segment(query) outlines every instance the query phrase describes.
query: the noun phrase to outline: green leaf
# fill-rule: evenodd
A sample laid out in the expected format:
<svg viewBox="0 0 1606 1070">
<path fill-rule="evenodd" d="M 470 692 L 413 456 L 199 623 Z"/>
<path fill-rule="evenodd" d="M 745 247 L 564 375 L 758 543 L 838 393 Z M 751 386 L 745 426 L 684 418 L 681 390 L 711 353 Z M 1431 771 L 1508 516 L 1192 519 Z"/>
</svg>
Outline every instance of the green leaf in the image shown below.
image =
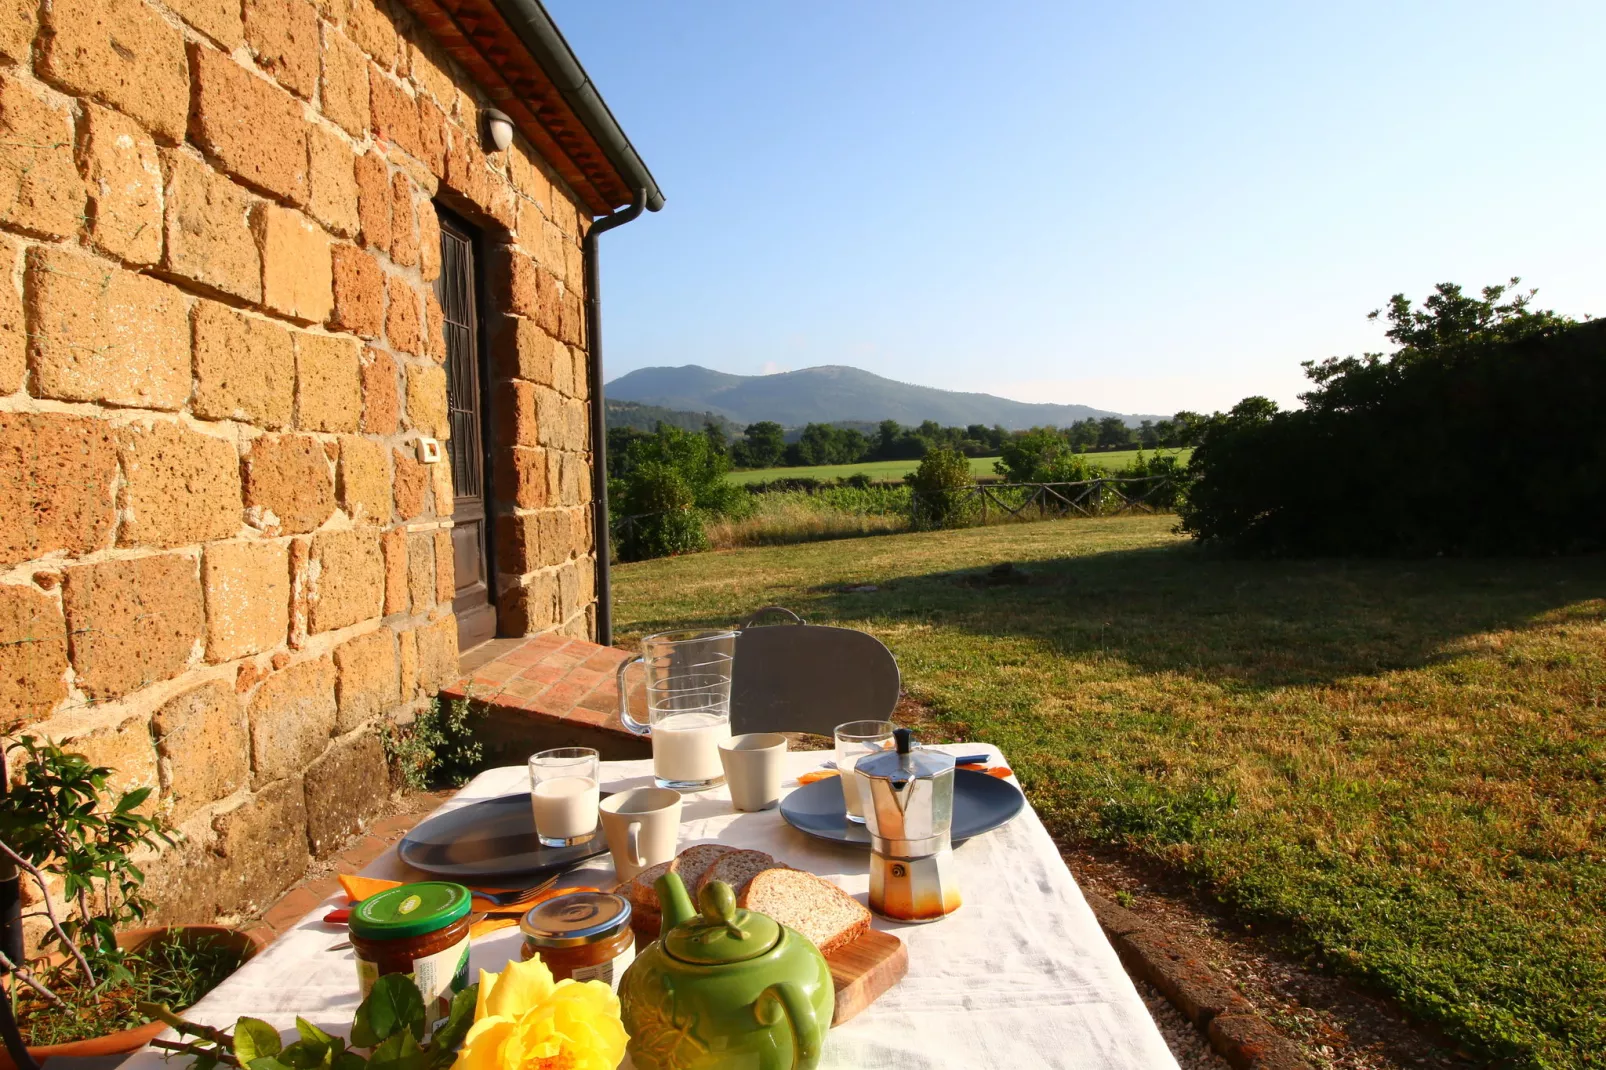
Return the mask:
<svg viewBox="0 0 1606 1070">
<path fill-rule="evenodd" d="M 324 1063 L 329 1052 L 329 1044 L 316 1040 L 299 1040 L 284 1048 L 277 1057 L 280 1062 L 296 1070 L 312 1070 Z"/>
<path fill-rule="evenodd" d="M 335 1055 L 332 1061 L 331 1070 L 366 1070 L 367 1062 L 363 1057 L 351 1051 L 343 1051 Z"/>
<path fill-rule="evenodd" d="M 298 1033 L 303 1040 L 323 1043 L 326 1046 L 332 1046 L 337 1039 L 330 1034 L 303 1018 L 297 1017 L 295 1021 L 295 1025 Z"/>
<path fill-rule="evenodd" d="M 197 1055 L 190 1066 L 190 1070 L 212 1070 L 219 1065 L 219 1060 L 215 1055 L 204 1052 Z"/>
<path fill-rule="evenodd" d="M 438 1067 L 448 1065 L 455 1060 L 455 1054 L 473 1023 L 479 986 L 475 983 L 454 995 L 447 1020 L 433 1035 L 430 1047 L 430 1067 Z"/>
<path fill-rule="evenodd" d="M 426 1058 L 413 1034 L 404 1030 L 387 1039 L 376 1048 L 368 1063 L 368 1070 L 425 1070 Z"/>
<path fill-rule="evenodd" d="M 281 1050 L 281 1041 L 277 1030 L 263 1020 L 242 1016 L 237 1022 L 234 1033 L 234 1054 L 242 1066 L 246 1066 L 261 1058 L 276 1056 Z"/>
<path fill-rule="evenodd" d="M 291 1070 L 273 1056 L 262 1056 L 247 1063 L 241 1063 L 250 1070 Z"/>
<path fill-rule="evenodd" d="M 416 1039 L 424 1036 L 425 1012 L 421 994 L 411 978 L 403 974 L 390 974 L 377 979 L 369 995 L 358 1009 L 353 1022 L 352 1043 L 360 1047 L 375 1047 L 402 1031 L 410 1031 Z"/>
</svg>

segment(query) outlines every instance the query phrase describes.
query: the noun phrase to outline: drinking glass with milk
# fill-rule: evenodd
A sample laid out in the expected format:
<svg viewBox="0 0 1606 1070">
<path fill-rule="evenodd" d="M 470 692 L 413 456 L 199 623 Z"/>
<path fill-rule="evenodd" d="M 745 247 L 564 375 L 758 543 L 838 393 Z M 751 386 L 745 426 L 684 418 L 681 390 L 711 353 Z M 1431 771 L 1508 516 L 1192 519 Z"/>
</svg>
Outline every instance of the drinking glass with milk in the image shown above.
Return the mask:
<svg viewBox="0 0 1606 1070">
<path fill-rule="evenodd" d="M 599 808 L 599 752 L 592 748 L 564 747 L 541 751 L 528 760 L 531 783 L 531 803 L 539 843 L 547 847 L 564 847 L 588 842 L 596 834 Z"/>
<path fill-rule="evenodd" d="M 686 792 L 708 789 L 724 782 L 718 746 L 730 740 L 730 695 L 736 636 L 735 631 L 681 631 L 655 634 L 642 639 L 642 653 L 622 663 L 618 671 L 621 720 L 629 731 L 651 737 L 655 780 L 659 786 Z M 638 720 L 631 711 L 627 672 L 638 663 L 645 678 L 646 720 Z"/>
</svg>

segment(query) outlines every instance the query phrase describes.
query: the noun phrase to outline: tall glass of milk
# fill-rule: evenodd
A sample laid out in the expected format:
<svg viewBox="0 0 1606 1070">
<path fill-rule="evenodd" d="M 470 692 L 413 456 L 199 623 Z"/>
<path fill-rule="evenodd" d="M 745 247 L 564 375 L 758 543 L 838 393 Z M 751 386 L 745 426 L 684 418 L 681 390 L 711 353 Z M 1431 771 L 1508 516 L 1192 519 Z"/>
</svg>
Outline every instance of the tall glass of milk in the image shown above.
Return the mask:
<svg viewBox="0 0 1606 1070">
<path fill-rule="evenodd" d="M 531 784 L 531 803 L 538 840 L 545 847 L 563 847 L 589 842 L 597 832 L 600 794 L 599 787 L 599 753 L 594 748 L 564 747 L 545 750 L 534 755 L 528 761 Z"/>
<path fill-rule="evenodd" d="M 655 780 L 659 786 L 686 792 L 703 790 L 724 783 L 718 745 L 730 741 L 730 695 L 736 633 L 732 631 L 682 631 L 651 635 L 642 640 L 642 653 L 622 663 L 617 672 L 621 720 L 627 729 L 652 739 Z M 644 702 L 633 705 L 627 672 L 639 664 L 644 678 Z"/>
</svg>

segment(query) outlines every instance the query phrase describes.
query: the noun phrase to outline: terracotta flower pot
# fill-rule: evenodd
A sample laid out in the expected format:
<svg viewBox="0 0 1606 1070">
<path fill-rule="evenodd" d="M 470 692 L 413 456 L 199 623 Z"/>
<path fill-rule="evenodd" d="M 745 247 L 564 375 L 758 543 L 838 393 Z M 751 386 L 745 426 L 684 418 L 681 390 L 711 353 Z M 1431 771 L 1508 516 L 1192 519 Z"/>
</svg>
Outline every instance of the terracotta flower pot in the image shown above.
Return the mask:
<svg viewBox="0 0 1606 1070">
<path fill-rule="evenodd" d="M 242 963 L 254 957 L 266 944 L 257 934 L 216 925 L 189 925 L 161 928 L 135 929 L 118 935 L 118 946 L 125 950 L 138 950 L 160 940 L 175 939 L 188 945 L 204 939 L 215 941 L 239 950 Z M 145 1025 L 100 1036 L 53 1045 L 31 1046 L 27 1049 L 36 1062 L 57 1056 L 88 1057 L 131 1053 L 147 1045 L 166 1028 L 161 1022 L 153 1022 Z M 0 1045 L 0 1070 L 16 1070 L 16 1066 L 4 1048 Z M 60 957 L 52 956 L 53 961 L 60 961 Z"/>
</svg>

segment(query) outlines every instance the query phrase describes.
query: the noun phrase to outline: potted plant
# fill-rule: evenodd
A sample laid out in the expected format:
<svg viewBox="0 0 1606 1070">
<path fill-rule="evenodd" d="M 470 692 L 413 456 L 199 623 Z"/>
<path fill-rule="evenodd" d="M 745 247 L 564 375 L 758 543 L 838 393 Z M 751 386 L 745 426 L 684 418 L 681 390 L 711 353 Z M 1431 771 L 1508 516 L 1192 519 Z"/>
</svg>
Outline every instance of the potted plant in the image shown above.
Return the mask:
<svg viewBox="0 0 1606 1070">
<path fill-rule="evenodd" d="M 175 842 L 161 818 L 140 812 L 153 789 L 140 788 L 110 796 L 106 785 L 113 772 L 53 743 L 25 735 L 5 750 L 21 766 L 13 781 L 0 761 L 0 863 L 12 867 L 37 887 L 36 903 L 24 916 L 42 917 L 48 926 L 37 956 L 13 962 L 21 939 L 0 939 L 0 968 L 7 976 L 3 997 L 9 1001 L 24 1041 L 36 1060 L 59 1055 L 107 1055 L 137 1050 L 164 1028 L 161 1022 L 147 1023 L 140 1003 L 190 1006 L 259 949 L 252 937 L 224 927 L 132 928 L 144 920 L 151 905 L 143 893 L 144 875 L 132 857 L 138 850 Z M 48 883 L 58 881 L 63 907 L 53 904 Z M 0 1067 L 12 1061 L 0 1050 Z"/>
</svg>

